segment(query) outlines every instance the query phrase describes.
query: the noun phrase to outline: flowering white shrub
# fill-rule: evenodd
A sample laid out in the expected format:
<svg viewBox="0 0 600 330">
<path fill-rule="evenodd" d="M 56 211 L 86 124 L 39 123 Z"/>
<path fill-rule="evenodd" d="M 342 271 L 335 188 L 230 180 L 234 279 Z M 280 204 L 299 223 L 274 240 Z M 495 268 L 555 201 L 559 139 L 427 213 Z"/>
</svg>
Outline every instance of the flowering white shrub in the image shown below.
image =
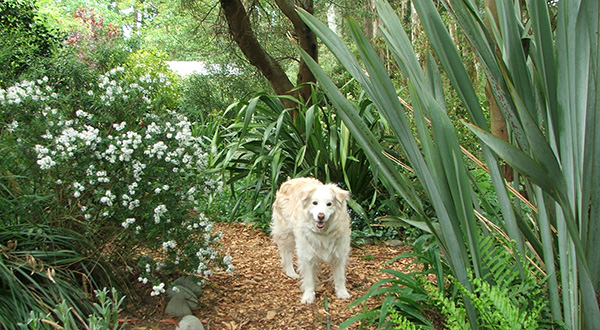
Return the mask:
<svg viewBox="0 0 600 330">
<path fill-rule="evenodd" d="M 161 89 L 172 85 L 166 74 L 144 74 L 133 84 L 123 68 L 117 68 L 100 77 L 97 82 L 88 85 L 78 94 L 73 91 L 57 92 L 47 78 L 19 83 L 6 89 L 0 89 L 0 129 L 5 130 L 25 148 L 35 155 L 35 163 L 39 168 L 40 181 L 51 188 L 57 208 L 64 208 L 73 219 L 88 222 L 105 241 L 120 243 L 126 249 L 118 253 L 127 257 L 142 256 L 138 263 L 141 270 L 140 281 L 154 283 L 152 295 L 164 293 L 164 285 L 157 275 L 165 268 L 198 274 L 199 282 L 217 266 L 233 271 L 230 257 L 219 255 L 216 249 L 221 235 L 213 232 L 213 226 L 203 213 L 210 195 L 218 195 L 223 188 L 220 178 L 206 173 L 207 155 L 201 137 L 193 136 L 194 126 L 186 117 L 156 104 L 161 103 L 154 98 L 161 97 Z M 79 95 L 77 102 L 72 101 L 73 95 Z"/>
</svg>

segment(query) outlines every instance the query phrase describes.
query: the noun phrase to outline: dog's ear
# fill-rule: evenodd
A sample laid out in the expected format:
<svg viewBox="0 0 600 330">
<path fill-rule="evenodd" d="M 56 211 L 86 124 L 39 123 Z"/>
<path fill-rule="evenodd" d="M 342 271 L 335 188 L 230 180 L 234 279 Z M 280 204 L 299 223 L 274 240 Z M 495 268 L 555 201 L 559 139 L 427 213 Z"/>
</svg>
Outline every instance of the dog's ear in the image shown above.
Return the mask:
<svg viewBox="0 0 600 330">
<path fill-rule="evenodd" d="M 336 185 L 332 184 L 330 184 L 330 186 L 333 191 L 336 198 L 339 202 L 343 204 L 346 201 L 349 196 L 349 192 L 340 188 Z"/>
</svg>

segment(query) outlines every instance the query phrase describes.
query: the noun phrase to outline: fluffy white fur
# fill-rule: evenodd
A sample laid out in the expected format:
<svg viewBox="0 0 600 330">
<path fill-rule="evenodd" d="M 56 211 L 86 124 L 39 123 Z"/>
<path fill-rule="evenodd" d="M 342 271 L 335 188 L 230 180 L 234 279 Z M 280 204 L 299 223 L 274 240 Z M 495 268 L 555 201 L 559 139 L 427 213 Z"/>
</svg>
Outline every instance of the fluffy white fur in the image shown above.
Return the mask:
<svg viewBox="0 0 600 330">
<path fill-rule="evenodd" d="M 294 268 L 293 261 L 293 253 L 296 252 L 298 267 L 301 279 L 301 288 L 303 292 L 301 303 L 306 304 L 312 304 L 315 300 L 315 283 L 317 279 L 315 271 L 321 262 L 330 263 L 332 270 L 332 275 L 336 296 L 341 299 L 348 299 L 350 296 L 346 288 L 345 269 L 350 250 L 350 221 L 347 210 L 347 200 L 349 193 L 333 184 L 324 184 L 313 178 L 298 178 L 289 180 L 282 184 L 277 193 L 272 212 L 271 232 L 274 241 L 278 246 L 283 270 L 288 277 L 299 278 Z"/>
</svg>

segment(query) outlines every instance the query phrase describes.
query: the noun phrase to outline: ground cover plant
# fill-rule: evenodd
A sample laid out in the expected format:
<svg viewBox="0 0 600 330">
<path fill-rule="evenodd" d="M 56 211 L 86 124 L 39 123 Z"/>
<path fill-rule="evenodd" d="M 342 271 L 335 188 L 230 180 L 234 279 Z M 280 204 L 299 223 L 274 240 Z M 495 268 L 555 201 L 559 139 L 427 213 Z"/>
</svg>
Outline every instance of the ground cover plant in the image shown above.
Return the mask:
<svg viewBox="0 0 600 330">
<path fill-rule="evenodd" d="M 339 111 L 340 115 L 371 161 L 386 179 L 388 188 L 402 196 L 421 215 L 405 220 L 431 232 L 436 238 L 450 272 L 438 272 L 437 284 L 445 283 L 451 273 L 462 290 L 455 298 L 463 305 L 468 323 L 462 326 L 475 329 L 487 322 L 473 295 L 482 288 L 483 281 L 492 286 L 501 284 L 485 274 L 494 273 L 482 258 L 480 236 L 493 236 L 497 232 L 511 240 L 511 244 L 497 242 L 512 252 L 522 280 L 526 280 L 528 267 L 541 268 L 544 293 L 548 300 L 551 326 L 563 326 L 574 329 L 594 329 L 600 316 L 597 299 L 599 258 L 596 252 L 598 221 L 598 178 L 596 134 L 598 130 L 598 7 L 596 2 L 584 1 L 573 4 L 529 1 L 523 7 L 504 2 L 492 3 L 497 16 L 481 11 L 470 1 L 442 2 L 464 32 L 485 73 L 493 94 L 512 133 L 511 141 L 504 141 L 491 135 L 483 111 L 455 45 L 432 0 L 414 2 L 436 57 L 429 55 L 423 70 L 398 17 L 386 2 L 376 1 L 385 42 L 408 81 L 418 130 L 414 135 L 407 123 L 405 106 L 400 103 L 385 67 L 355 21 L 348 21 L 359 54 L 355 57 L 338 37 L 317 20 L 303 13 L 303 18 L 360 84 L 390 125 L 435 210 L 436 218 L 424 216 L 422 204 L 402 171 L 382 153 L 382 148 L 355 110 L 313 60 L 305 57 L 317 79 Z M 464 123 L 482 142 L 482 157 L 491 179 L 499 210 L 485 218 L 481 213 L 484 197 L 472 183 L 469 164 L 463 157 L 455 129 L 448 117 L 439 70 L 444 70 L 470 116 Z M 521 173 L 528 200 L 508 189 L 500 170 L 500 157 Z M 401 296 L 391 292 L 384 311 L 390 310 Z M 551 25 L 550 12 L 557 13 L 556 30 Z M 519 204 L 525 201 L 532 206 L 526 213 Z M 523 49 L 523 35 L 532 43 Z M 445 285 L 438 285 L 436 291 L 447 292 Z M 384 312 L 377 322 L 386 321 Z M 488 19 L 493 23 L 488 27 L 483 21 Z M 515 321 L 511 326 L 523 325 Z"/>
</svg>

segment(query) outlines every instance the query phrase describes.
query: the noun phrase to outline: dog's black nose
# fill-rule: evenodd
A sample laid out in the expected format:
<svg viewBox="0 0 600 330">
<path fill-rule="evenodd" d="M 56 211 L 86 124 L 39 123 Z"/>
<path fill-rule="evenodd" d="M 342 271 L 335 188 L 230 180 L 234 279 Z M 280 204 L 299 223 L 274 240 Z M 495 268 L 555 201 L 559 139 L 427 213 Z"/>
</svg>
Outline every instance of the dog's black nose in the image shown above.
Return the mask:
<svg viewBox="0 0 600 330">
<path fill-rule="evenodd" d="M 319 213 L 317 216 L 319 220 L 323 220 L 325 217 L 326 216 L 322 213 Z"/>
</svg>

